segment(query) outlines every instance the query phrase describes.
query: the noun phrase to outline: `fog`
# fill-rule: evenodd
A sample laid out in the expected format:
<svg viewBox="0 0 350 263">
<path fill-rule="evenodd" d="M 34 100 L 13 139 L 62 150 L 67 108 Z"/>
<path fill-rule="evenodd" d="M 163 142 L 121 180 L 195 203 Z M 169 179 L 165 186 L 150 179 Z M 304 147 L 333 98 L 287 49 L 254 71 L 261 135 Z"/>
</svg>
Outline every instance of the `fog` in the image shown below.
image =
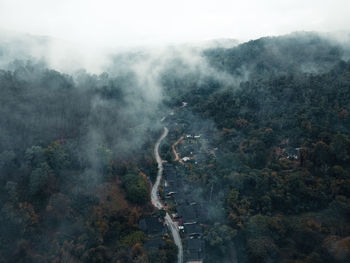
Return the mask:
<svg viewBox="0 0 350 263">
<path fill-rule="evenodd" d="M 22 32 L 37 35 L 48 35 L 62 40 L 69 41 L 91 47 L 125 47 L 145 45 L 153 45 L 199 41 L 218 38 L 232 38 L 242 40 L 248 40 L 267 35 L 279 35 L 301 30 L 314 31 L 340 31 L 349 29 L 350 19 L 349 15 L 350 3 L 346 0 L 324 0 L 320 1 L 312 0 L 308 1 L 296 0 L 276 0 L 260 1 L 256 0 L 242 1 L 219 0 L 215 1 L 204 0 L 184 1 L 169 1 L 155 0 L 147 1 L 77 0 L 73 1 L 65 0 L 34 0 L 30 1 L 18 0 L 1 0 L 0 5 L 0 29 Z"/>
<path fill-rule="evenodd" d="M 0 170 L 4 175 L 0 179 L 0 186 L 7 187 L 0 199 L 7 200 L 0 217 L 3 230 L 9 240 L 0 253 L 0 260 L 16 255 L 21 258 L 22 250 L 31 250 L 16 244 L 22 234 L 12 234 L 12 228 L 25 229 L 20 220 L 17 226 L 6 227 L 19 202 L 30 202 L 42 219 L 36 226 L 40 230 L 42 222 L 48 222 L 38 240 L 34 241 L 40 253 L 47 256 L 60 248 L 46 249 L 42 238 L 47 238 L 50 231 L 69 232 L 72 240 L 87 240 L 86 220 L 90 215 L 81 213 L 78 207 L 86 203 L 84 198 L 92 195 L 85 207 L 93 207 L 98 203 L 96 189 L 111 185 L 124 190 L 129 202 L 126 181 L 127 173 L 149 172 L 152 168 L 152 150 L 157 137 L 165 125 L 170 129 L 163 145 L 162 157 L 172 163 L 171 144 L 181 136 L 188 134 L 201 134 L 202 141 L 190 142 L 181 149 L 183 155 L 194 152 L 199 161 L 188 165 L 178 165 L 176 169 L 184 181 L 190 200 L 205 204 L 210 224 L 237 225 L 236 210 L 245 210 L 247 219 L 250 214 L 250 199 L 258 204 L 254 209 L 260 213 L 262 200 L 268 209 L 270 197 L 260 200 L 249 196 L 252 186 L 267 175 L 257 171 L 266 167 L 268 152 L 281 138 L 289 137 L 299 148 L 302 130 L 290 120 L 291 112 L 304 117 L 300 108 L 311 109 L 313 85 L 306 84 L 315 80 L 331 87 L 319 92 L 341 92 L 342 85 L 327 78 L 337 73 L 341 77 L 350 57 L 349 17 L 350 3 L 346 1 L 223 1 L 127 1 L 34 1 L 1 0 L 0 5 Z M 120 237 L 112 231 L 102 229 L 103 234 L 93 234 L 100 239 L 91 245 L 84 241 L 84 251 L 102 244 L 109 246 L 101 237 L 113 236 L 116 245 Z M 57 204 L 72 202 L 72 210 L 68 204 L 61 223 L 49 214 L 57 198 Z M 339 117 L 331 127 L 345 133 L 349 122 L 341 123 L 341 116 L 347 114 L 345 102 L 334 110 Z M 231 239 L 218 250 L 214 245 L 206 255 L 225 259 L 223 251 L 233 251 Z M 90 255 L 69 251 L 70 256 L 86 262 L 96 254 L 92 249 Z M 112 249 L 104 256 L 107 263 L 122 256 L 124 247 L 118 252 Z M 105 210 L 106 223 L 112 229 L 115 219 L 110 210 Z M 136 214 L 131 232 L 137 230 Z M 338 99 L 338 103 L 346 100 L 345 92 Z M 36 236 L 35 232 L 29 232 L 28 239 Z M 323 113 L 315 111 L 315 120 Z M 131 208 L 141 203 L 128 203 Z M 73 210 L 78 214 L 68 219 Z M 143 200 L 147 211 L 147 195 Z M 275 136 L 274 131 L 280 132 L 280 137 Z M 284 116 L 277 116 L 279 112 L 285 112 Z M 229 199 L 233 200 L 231 206 L 227 205 Z M 223 237 L 228 235 L 222 227 Z M 12 252 L 14 246 L 18 251 Z"/>
</svg>

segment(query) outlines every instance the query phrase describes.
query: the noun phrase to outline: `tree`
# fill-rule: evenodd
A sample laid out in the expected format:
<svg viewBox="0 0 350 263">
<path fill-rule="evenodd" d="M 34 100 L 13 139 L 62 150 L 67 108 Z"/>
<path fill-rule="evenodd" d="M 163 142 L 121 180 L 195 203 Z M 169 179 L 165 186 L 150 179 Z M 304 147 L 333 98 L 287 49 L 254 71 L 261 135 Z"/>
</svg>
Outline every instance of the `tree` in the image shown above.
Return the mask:
<svg viewBox="0 0 350 263">
<path fill-rule="evenodd" d="M 338 134 L 334 136 L 330 145 L 330 147 L 332 151 L 335 155 L 338 161 L 342 162 L 346 161 L 350 158 L 349 154 L 350 150 L 350 140 L 346 135 L 338 133 Z"/>
<path fill-rule="evenodd" d="M 28 165 L 32 167 L 33 168 L 38 166 L 45 161 L 45 156 L 42 147 L 38 146 L 32 146 L 26 150 L 25 155 L 24 157 Z"/>
<path fill-rule="evenodd" d="M 104 145 L 100 145 L 97 149 L 96 151 L 98 163 L 97 165 L 99 169 L 100 170 L 105 174 L 107 174 L 111 172 L 112 167 L 112 163 L 111 163 L 113 155 L 112 151 L 106 146 Z"/>
<path fill-rule="evenodd" d="M 321 166 L 319 165 L 323 165 L 330 162 L 330 148 L 327 144 L 322 141 L 320 141 L 315 144 L 313 154 L 313 159 L 316 165 Z"/>
<path fill-rule="evenodd" d="M 239 193 L 236 189 L 232 189 L 227 198 L 227 203 L 228 207 L 234 207 L 234 205 L 236 205 L 237 200 L 238 202 L 238 197 Z"/>
<path fill-rule="evenodd" d="M 223 225 L 219 223 L 215 223 L 214 225 L 207 230 L 204 234 L 204 239 L 212 249 L 220 251 L 221 254 L 224 254 L 226 252 L 230 245 L 230 243 L 236 235 L 236 230 L 233 229 L 226 225 Z"/>
<path fill-rule="evenodd" d="M 122 244 L 127 247 L 131 247 L 138 243 L 143 243 L 146 239 L 146 234 L 142 231 L 137 231 L 133 232 L 128 235 L 122 240 Z"/>
<path fill-rule="evenodd" d="M 48 164 L 49 164 L 51 168 L 57 171 L 61 170 L 67 167 L 69 163 L 69 158 L 68 154 L 60 141 L 55 141 L 47 147 L 44 151 L 46 155 Z"/>
<path fill-rule="evenodd" d="M 9 198 L 13 203 L 17 203 L 18 201 L 18 196 L 17 189 L 18 185 L 17 183 L 12 181 L 8 181 L 6 184 L 5 188 L 9 196 Z"/>
<path fill-rule="evenodd" d="M 247 249 L 248 247 L 248 262 L 254 263 L 257 262 L 268 262 L 270 257 L 271 258 L 275 258 L 278 250 L 277 246 L 274 243 L 270 238 L 266 237 L 262 237 L 260 238 L 256 238 L 248 240 Z"/>
<path fill-rule="evenodd" d="M 7 172 L 8 172 L 14 169 L 15 167 L 15 162 L 16 154 L 12 151 L 3 151 L 0 155 L 0 170 Z"/>
<path fill-rule="evenodd" d="M 47 163 L 43 162 L 36 168 L 31 172 L 29 184 L 29 191 L 30 195 L 34 196 L 35 195 L 39 195 L 44 193 L 49 180 L 49 176 L 51 171 L 51 169 Z"/>
<path fill-rule="evenodd" d="M 126 174 L 123 178 L 123 185 L 126 191 L 126 195 L 127 199 L 137 204 L 142 204 L 146 203 L 149 199 L 147 184 L 144 178 L 136 174 L 134 174 L 128 173 L 130 174 Z"/>
</svg>

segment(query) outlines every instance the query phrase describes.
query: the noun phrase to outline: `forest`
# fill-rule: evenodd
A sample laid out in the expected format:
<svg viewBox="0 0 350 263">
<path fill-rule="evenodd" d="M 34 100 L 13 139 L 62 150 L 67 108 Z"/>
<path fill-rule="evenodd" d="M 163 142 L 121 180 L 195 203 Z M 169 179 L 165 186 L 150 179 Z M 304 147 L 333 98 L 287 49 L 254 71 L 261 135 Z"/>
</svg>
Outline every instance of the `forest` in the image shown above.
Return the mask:
<svg viewBox="0 0 350 263">
<path fill-rule="evenodd" d="M 206 144 L 215 149 L 215 158 L 207 157 L 198 165 L 190 163 L 178 172 L 185 183 L 196 186 L 194 197 L 206 203 L 211 214 L 204 227 L 205 253 L 204 262 L 231 262 L 229 258 L 234 248 L 239 262 L 349 262 L 350 255 L 350 46 L 315 33 L 303 32 L 277 37 L 266 37 L 240 44 L 230 48 L 208 48 L 192 51 L 190 60 L 178 50 L 163 60 L 145 51 L 114 56 L 110 64 L 102 74 L 92 74 L 83 69 L 72 73 L 59 72 L 44 61 L 36 58 L 14 59 L 0 70 L 0 262 L 176 262 L 176 248 L 169 234 L 163 235 L 164 243 L 157 252 L 148 247 L 150 238 L 140 227 L 139 222 L 143 218 L 154 214 L 161 218 L 165 215 L 154 209 L 150 201 L 150 186 L 157 174 L 157 165 L 153 155 L 153 148 L 165 125 L 170 129 L 170 136 L 162 146 L 161 155 L 170 163 L 175 163 L 171 145 L 184 134 L 197 133 L 206 138 Z M 149 67 L 142 79 L 136 65 Z M 0 59 L 6 59 L 6 46 L 0 44 Z M 156 68 L 158 73 L 150 78 L 149 73 Z M 178 110 L 184 101 L 188 104 L 182 111 Z M 176 112 L 161 122 L 162 116 Z M 156 82 L 157 88 L 148 90 Z"/>
<path fill-rule="evenodd" d="M 204 54 L 213 66 L 240 78 L 244 74 L 250 74 L 249 80 L 242 80 L 238 86 L 225 87 L 213 77 L 200 86 L 194 80 L 187 82 L 170 74 L 164 77 L 164 87 L 177 94 L 166 102 L 170 105 L 180 105 L 180 101 L 187 101 L 190 113 L 200 122 L 211 120 L 216 129 L 210 132 L 211 141 L 219 150 L 216 159 L 209 159 L 205 165 L 189 165 L 190 178 L 203 187 L 203 198 L 208 200 L 213 187 L 217 194 L 212 203 L 224 207 L 224 217 L 215 219 L 237 232 L 235 239 L 239 253 L 240 262 L 346 262 L 349 258 L 350 172 L 349 168 L 350 150 L 350 113 L 350 63 L 342 59 L 346 50 L 313 34 L 296 34 L 283 37 L 258 39 L 228 50 L 222 49 L 205 50 Z M 220 262 L 228 252 L 229 242 L 223 241 L 227 233 L 214 235 L 208 228 L 208 262 Z M 182 122 L 191 130 L 195 125 L 188 112 L 178 117 L 177 121 Z M 197 133 L 209 133 L 205 128 L 197 129 Z M 305 70 L 304 65 L 309 65 L 310 70 Z M 181 81 L 181 89 L 177 84 Z M 249 73 L 241 72 L 248 69 Z"/>
</svg>

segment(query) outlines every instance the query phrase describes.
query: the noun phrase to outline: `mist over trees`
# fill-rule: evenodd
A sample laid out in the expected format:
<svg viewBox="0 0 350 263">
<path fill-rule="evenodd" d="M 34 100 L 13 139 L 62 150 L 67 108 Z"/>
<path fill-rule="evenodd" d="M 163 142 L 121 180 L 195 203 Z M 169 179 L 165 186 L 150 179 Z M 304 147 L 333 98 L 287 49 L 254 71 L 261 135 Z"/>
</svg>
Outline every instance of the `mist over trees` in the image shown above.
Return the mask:
<svg viewBox="0 0 350 263">
<path fill-rule="evenodd" d="M 85 246 L 79 257 L 84 261 L 92 260 L 87 251 L 100 244 L 104 244 L 103 237 L 116 220 L 125 227 L 124 234 L 111 235 L 112 241 L 123 244 L 123 238 L 134 231 L 134 222 L 128 219 L 130 212 L 121 187 L 119 194 L 112 193 L 116 189 L 109 189 L 108 182 L 115 183 L 116 177 L 124 175 L 128 169 L 136 173 L 137 188 L 129 181 L 127 173 L 122 179 L 126 189 L 126 198 L 136 204 L 144 204 L 148 199 L 148 188 L 145 180 L 138 176 L 138 162 L 143 163 L 142 170 L 153 166 L 152 154 L 149 143 L 157 129 L 157 120 L 150 127 L 152 107 L 143 111 L 141 99 L 124 88 L 132 84 L 137 91 L 137 84 L 132 75 L 121 76 L 117 79 L 110 78 L 106 73 L 96 76 L 81 71 L 72 76 L 48 69 L 43 62 L 29 61 L 14 61 L 11 66 L 12 70 L 0 70 L 1 132 L 0 144 L 1 186 L 3 190 L 0 197 L 3 201 L 1 220 L 1 261 L 21 262 L 53 262 L 63 258 L 62 251 L 54 248 L 54 243 L 41 244 L 52 234 L 57 242 L 64 241 L 74 247 L 71 241 L 77 242 L 75 246 Z M 104 201 L 110 203 L 115 202 L 116 212 L 103 212 Z M 102 216 L 106 218 L 99 229 L 88 227 Z M 87 239 L 89 244 L 84 241 L 78 241 L 78 237 L 86 234 L 95 236 Z M 102 199 L 97 192 L 103 189 L 110 194 Z M 110 259 L 116 256 L 98 256 L 91 252 L 91 257 Z M 92 215 L 91 222 L 87 224 L 86 219 Z M 123 205 L 117 204 L 116 199 L 121 201 Z M 139 100 L 138 108 L 133 106 Z M 127 259 L 132 254 L 125 254 Z M 92 238 L 101 239 L 95 242 Z M 24 247 L 20 247 L 21 239 Z M 39 259 L 34 259 L 43 253 Z"/>
<path fill-rule="evenodd" d="M 228 262 L 235 246 L 239 262 L 345 262 L 349 259 L 350 183 L 350 63 L 347 59 L 348 46 L 315 33 L 297 33 L 285 36 L 261 38 L 229 48 L 173 48 L 160 52 L 142 51 L 113 55 L 102 74 L 90 74 L 85 69 L 66 74 L 49 67 L 45 57 L 17 60 L 15 51 L 9 51 L 9 45 L 0 45 L 0 55 L 6 62 L 0 71 L 0 262 L 156 262 L 155 251 L 147 251 L 144 246 L 148 239 L 138 226 L 139 219 L 154 212 L 149 200 L 149 179 L 155 179 L 156 166 L 152 150 L 163 125 L 168 125 L 176 140 L 167 139 L 161 149 L 163 159 L 174 162 L 170 146 L 181 136 L 188 133 L 207 133 L 208 145 L 200 146 L 216 148 L 216 158 L 208 158 L 200 165 L 189 164 L 179 172 L 185 182 L 197 185 L 192 193 L 195 199 L 202 200 L 212 212 L 204 231 L 206 253 L 205 262 Z M 174 262 L 174 246 L 170 238 L 161 252 L 164 260 Z M 181 106 L 184 101 L 189 105 L 161 124 L 160 119 Z"/>
<path fill-rule="evenodd" d="M 217 158 L 211 160 L 205 165 L 189 165 L 196 183 L 203 186 L 203 198 L 210 202 L 209 195 L 213 206 L 223 206 L 226 210 L 226 217 L 217 220 L 237 231 L 236 242 L 238 250 L 240 250 L 239 261 L 258 262 L 294 262 L 292 260 L 310 262 L 346 262 L 349 258 L 349 251 L 341 245 L 345 243 L 349 234 L 349 191 L 350 181 L 348 176 L 349 138 L 350 121 L 349 116 L 349 63 L 343 60 L 344 49 L 331 40 L 322 38 L 314 34 L 294 34 L 288 36 L 258 39 L 228 50 L 222 49 L 205 50 L 204 54 L 213 66 L 226 71 L 239 78 L 249 75 L 248 79 L 237 85 L 233 84 L 224 86 L 219 81 L 212 78 L 203 84 L 190 78 L 187 85 L 183 78 L 170 74 L 163 79 L 165 89 L 176 89 L 177 96 L 168 101 L 169 105 L 180 105 L 182 101 L 186 101 L 192 114 L 198 115 L 198 120 L 212 120 L 219 131 L 211 133 L 213 145 L 219 149 L 216 154 Z M 223 260 L 225 253 L 220 252 L 222 244 L 218 241 L 216 249 L 211 245 L 215 243 L 211 228 L 207 230 L 207 238 L 209 251 L 207 259 L 213 261 Z M 196 133 L 206 133 L 204 128 Z M 186 124 L 191 127 L 194 120 Z M 341 172 L 335 176 L 334 170 Z M 225 242 L 227 249 L 230 242 Z M 182 121 L 179 117 L 176 121 Z"/>
</svg>

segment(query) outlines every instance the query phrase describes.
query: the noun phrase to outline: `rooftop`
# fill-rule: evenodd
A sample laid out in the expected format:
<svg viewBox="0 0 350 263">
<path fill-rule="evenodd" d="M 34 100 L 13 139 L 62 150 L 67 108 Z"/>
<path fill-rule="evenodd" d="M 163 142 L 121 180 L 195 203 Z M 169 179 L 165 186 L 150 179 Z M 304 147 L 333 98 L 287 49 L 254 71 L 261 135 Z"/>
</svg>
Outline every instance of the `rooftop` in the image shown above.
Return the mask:
<svg viewBox="0 0 350 263">
<path fill-rule="evenodd" d="M 202 234 L 203 230 L 202 232 L 202 227 L 197 223 L 195 224 L 190 224 L 185 226 L 185 232 L 187 235 Z"/>
<path fill-rule="evenodd" d="M 189 238 L 185 239 L 185 250 L 201 252 L 203 247 L 203 241 L 200 239 L 194 239 Z"/>
<path fill-rule="evenodd" d="M 179 205 L 177 208 L 177 215 L 182 218 L 184 224 L 189 223 L 197 222 L 198 216 L 197 218 L 196 211 L 196 210 L 194 206 L 190 205 Z"/>
</svg>

